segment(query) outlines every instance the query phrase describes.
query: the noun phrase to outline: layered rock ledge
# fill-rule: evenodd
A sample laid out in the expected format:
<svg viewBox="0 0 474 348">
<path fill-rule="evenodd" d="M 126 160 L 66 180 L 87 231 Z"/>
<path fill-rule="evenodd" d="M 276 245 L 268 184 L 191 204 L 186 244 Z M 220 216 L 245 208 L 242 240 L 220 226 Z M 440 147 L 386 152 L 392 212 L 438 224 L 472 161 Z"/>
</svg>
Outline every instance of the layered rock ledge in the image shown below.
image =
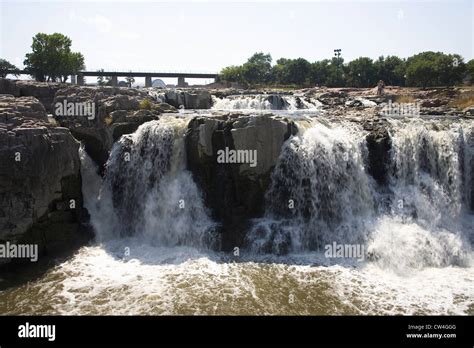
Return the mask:
<svg viewBox="0 0 474 348">
<path fill-rule="evenodd" d="M 49 122 L 43 106 L 39 101 L 31 97 L 0 96 L 0 243 L 7 241 L 13 243 L 38 244 L 40 256 L 62 251 L 88 239 L 92 236 L 83 226 L 87 221 L 87 213 L 82 207 L 81 175 L 80 174 L 79 143 L 66 128 L 52 126 Z M 10 261 L 3 259 L 0 264 Z"/>
</svg>

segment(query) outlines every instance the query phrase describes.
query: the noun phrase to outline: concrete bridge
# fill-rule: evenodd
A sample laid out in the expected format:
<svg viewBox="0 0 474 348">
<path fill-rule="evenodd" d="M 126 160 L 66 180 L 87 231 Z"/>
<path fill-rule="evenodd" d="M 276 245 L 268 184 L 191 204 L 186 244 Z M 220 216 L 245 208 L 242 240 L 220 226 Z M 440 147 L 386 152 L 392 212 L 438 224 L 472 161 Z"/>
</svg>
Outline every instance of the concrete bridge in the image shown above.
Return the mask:
<svg viewBox="0 0 474 348">
<path fill-rule="evenodd" d="M 121 71 L 83 71 L 74 76 L 73 74 L 72 82 L 80 85 L 84 85 L 84 77 L 88 76 L 95 77 L 103 76 L 104 77 L 111 77 L 111 82 L 112 86 L 118 86 L 118 77 L 145 77 L 145 87 L 152 87 L 152 78 L 178 78 L 178 87 L 185 87 L 186 85 L 185 78 L 212 78 L 214 79 L 219 75 L 214 73 L 184 73 L 162 72 L 143 72 Z M 30 72 L 26 70 L 6 70 L 6 74 L 21 74 L 30 75 Z"/>
</svg>

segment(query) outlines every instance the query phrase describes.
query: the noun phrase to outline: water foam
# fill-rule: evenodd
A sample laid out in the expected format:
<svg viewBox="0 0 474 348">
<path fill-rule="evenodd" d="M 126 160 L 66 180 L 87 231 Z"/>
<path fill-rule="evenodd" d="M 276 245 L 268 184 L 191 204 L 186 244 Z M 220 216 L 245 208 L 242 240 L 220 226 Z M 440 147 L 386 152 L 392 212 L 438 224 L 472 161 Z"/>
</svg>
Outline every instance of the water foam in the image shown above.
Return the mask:
<svg viewBox="0 0 474 348">
<path fill-rule="evenodd" d="M 317 111 L 322 104 L 317 100 L 301 96 L 271 95 L 236 95 L 234 96 L 230 96 L 223 98 L 212 96 L 213 103 L 212 110 L 242 110 L 246 111 L 263 110 L 292 110 L 290 111 L 300 110 Z"/>
</svg>

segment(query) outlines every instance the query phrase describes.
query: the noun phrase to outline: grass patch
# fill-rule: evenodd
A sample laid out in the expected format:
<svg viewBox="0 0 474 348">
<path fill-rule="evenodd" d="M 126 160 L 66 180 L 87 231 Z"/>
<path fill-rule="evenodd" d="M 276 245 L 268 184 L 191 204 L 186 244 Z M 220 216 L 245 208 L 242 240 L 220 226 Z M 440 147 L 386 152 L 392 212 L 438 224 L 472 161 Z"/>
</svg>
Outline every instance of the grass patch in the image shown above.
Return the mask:
<svg viewBox="0 0 474 348">
<path fill-rule="evenodd" d="M 473 106 L 474 106 L 474 91 L 470 91 L 462 94 L 450 102 L 450 105 L 454 107 L 458 108 L 462 110 L 468 107 Z"/>
<path fill-rule="evenodd" d="M 402 96 L 397 96 L 395 100 L 396 103 L 415 103 L 416 101 L 416 100 L 413 96 L 407 95 L 400 95 Z"/>
<path fill-rule="evenodd" d="M 151 110 L 152 106 L 152 104 L 150 100 L 149 99 L 145 99 L 141 101 L 139 105 L 139 108 L 145 110 Z"/>
</svg>

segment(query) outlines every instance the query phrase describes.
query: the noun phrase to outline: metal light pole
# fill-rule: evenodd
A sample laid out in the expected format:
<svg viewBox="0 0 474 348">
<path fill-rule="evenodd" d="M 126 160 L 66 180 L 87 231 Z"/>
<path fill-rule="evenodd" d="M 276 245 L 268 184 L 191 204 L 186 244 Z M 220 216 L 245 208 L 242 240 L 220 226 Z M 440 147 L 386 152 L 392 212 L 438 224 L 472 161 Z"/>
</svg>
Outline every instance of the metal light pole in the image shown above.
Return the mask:
<svg viewBox="0 0 474 348">
<path fill-rule="evenodd" d="M 338 78 L 340 78 L 339 73 L 339 67 L 341 52 L 343 50 L 339 49 L 334 49 L 334 55 L 336 58 L 336 72 L 338 76 Z"/>
</svg>

